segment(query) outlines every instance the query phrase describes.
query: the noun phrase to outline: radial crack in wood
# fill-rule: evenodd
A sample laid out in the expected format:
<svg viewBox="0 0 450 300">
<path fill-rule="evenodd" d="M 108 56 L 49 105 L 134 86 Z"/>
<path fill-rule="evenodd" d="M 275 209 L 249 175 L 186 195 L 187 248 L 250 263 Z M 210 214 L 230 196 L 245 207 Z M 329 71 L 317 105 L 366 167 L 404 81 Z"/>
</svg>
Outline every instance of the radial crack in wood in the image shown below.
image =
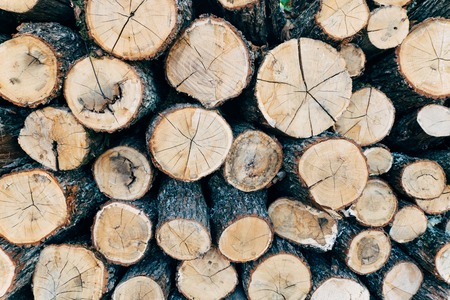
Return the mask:
<svg viewBox="0 0 450 300">
<path fill-rule="evenodd" d="M 363 72 L 365 67 L 366 61 L 366 57 L 364 51 L 358 46 L 355 44 L 349 43 L 341 46 L 339 53 L 344 59 L 346 63 L 346 67 L 348 72 L 351 77 L 356 77 L 360 76 Z"/>
<path fill-rule="evenodd" d="M 374 272 L 381 268 L 385 264 L 389 257 L 391 248 L 389 237 L 383 232 L 378 230 L 364 230 L 357 235 L 351 240 L 346 258 L 346 263 L 348 267 L 358 274 L 369 274 Z"/>
<path fill-rule="evenodd" d="M 367 25 L 367 23 L 369 16 L 369 9 L 365 0 L 321 0 L 321 6 L 315 20 L 325 33 L 326 33 L 332 38 L 336 40 L 340 40 L 354 35 Z"/>
<path fill-rule="evenodd" d="M 0 234 L 9 241 L 16 244 L 33 244 L 38 243 L 43 239 L 51 234 L 57 229 L 68 222 L 69 215 L 64 192 L 55 177 L 45 171 L 37 169 L 32 170 L 16 172 L 3 176 L 0 180 L 0 203 L 2 208 L 0 211 Z"/>
<path fill-rule="evenodd" d="M 423 280 L 423 276 L 422 272 L 416 264 L 409 262 L 400 262 L 387 272 L 384 279 L 382 289 L 383 299 L 389 300 L 410 299 L 416 294 L 422 284 Z"/>
<path fill-rule="evenodd" d="M 232 25 L 224 20 L 212 17 L 202 17 L 193 22 L 184 32 L 171 48 L 167 57 L 165 66 L 166 76 L 169 82 L 177 91 L 185 93 L 198 100 L 207 108 L 213 108 L 218 106 L 223 102 L 239 95 L 249 82 L 252 71 L 252 59 L 247 45 L 243 38 Z"/>
<path fill-rule="evenodd" d="M 337 223 L 328 213 L 321 211 L 297 201 L 286 198 L 279 198 L 269 206 L 268 211 L 270 217 L 273 224 L 275 233 L 279 236 L 306 247 L 310 247 L 322 251 L 327 251 L 332 249 L 338 233 L 338 227 Z"/>
<path fill-rule="evenodd" d="M 393 162 L 393 157 L 390 151 L 386 147 L 378 146 L 374 146 L 376 147 L 371 147 L 364 150 L 363 152 L 367 159 L 367 163 L 369 168 L 369 175 L 380 175 L 386 173 L 391 169 Z"/>
<path fill-rule="evenodd" d="M 96 131 L 113 132 L 128 127 L 141 117 L 154 108 L 158 97 L 152 80 L 151 73 L 142 71 L 139 67 L 130 65 L 118 59 L 109 57 L 93 58 L 89 56 L 76 62 L 69 72 L 65 81 L 64 92 L 67 103 L 74 115 L 83 125 Z"/>
<path fill-rule="evenodd" d="M 359 223 L 366 226 L 375 227 L 382 227 L 388 224 L 394 216 L 397 210 L 397 199 L 394 193 L 388 184 L 379 179 L 370 179 L 367 184 L 362 194 L 351 207 L 349 210 L 350 214 L 354 215 Z"/>
<path fill-rule="evenodd" d="M 152 237 L 153 224 L 149 218 L 142 210 L 127 204 L 119 202 L 112 202 L 101 208 L 96 215 L 92 229 L 92 238 L 93 244 L 97 250 L 105 256 L 107 260 L 117 264 L 128 266 L 135 263 L 141 259 L 147 250 L 149 241 Z"/>
<path fill-rule="evenodd" d="M 444 190 L 442 194 L 438 197 L 433 199 L 429 199 L 425 200 L 415 199 L 416 204 L 427 214 L 442 214 L 450 210 L 450 186 L 448 185 L 447 185 Z"/>
<path fill-rule="evenodd" d="M 186 296 L 188 299 L 209 300 L 217 300 L 222 299 L 231 293 L 235 288 L 238 283 L 237 273 L 235 269 L 225 257 L 215 248 L 211 248 L 203 257 L 193 260 L 182 262 L 179 267 L 176 278 L 178 288 L 182 294 Z"/>
<path fill-rule="evenodd" d="M 411 241 L 415 239 L 424 233 L 427 229 L 428 221 L 425 215 L 422 210 L 415 206 L 411 205 L 404 207 L 397 212 L 395 216 L 389 233 L 392 239 L 398 243 L 406 243 Z"/>
<path fill-rule="evenodd" d="M 417 115 L 417 122 L 420 126 L 423 131 L 427 134 L 434 137 L 445 137 L 450 136 L 450 109 L 446 106 L 434 104 L 430 104 L 420 109 Z"/>
<path fill-rule="evenodd" d="M 351 96 L 352 82 L 347 70 L 345 61 L 334 48 L 320 41 L 306 38 L 302 38 L 297 40 L 293 39 L 281 44 L 269 51 L 259 69 L 255 91 L 259 109 L 269 125 L 293 137 L 304 138 L 319 134 L 334 124 L 347 107 Z"/>
<path fill-rule="evenodd" d="M 228 183 L 241 190 L 247 192 L 258 190 L 267 187 L 272 181 L 277 174 L 281 167 L 283 154 L 281 145 L 273 138 L 261 131 L 253 130 L 247 130 L 236 137 L 231 147 L 230 151 L 224 164 L 224 177 Z"/>
<path fill-rule="evenodd" d="M 152 160 L 159 169 L 173 178 L 184 181 L 195 181 L 203 177 L 208 175 L 220 167 L 224 161 L 231 147 L 233 138 L 231 129 L 227 122 L 215 111 L 210 111 L 196 107 L 187 106 L 181 107 L 177 106 L 160 113 L 149 129 L 149 148 L 152 155 Z"/>
<path fill-rule="evenodd" d="M 21 131 L 18 140 L 21 147 L 31 158 L 49 168 L 56 170 L 71 170 L 77 168 L 88 160 L 94 142 L 84 128 L 67 108 L 61 108 L 48 107 L 33 112 L 25 119 L 25 125 Z"/>
<path fill-rule="evenodd" d="M 397 56 L 400 71 L 408 83 L 420 94 L 434 98 L 444 98 L 450 96 L 450 39 L 447 38 L 450 27 L 450 19 L 430 19 L 419 24 L 411 31 L 397 50 Z"/>
<path fill-rule="evenodd" d="M 382 92 L 374 88 L 370 87 L 361 89 L 353 93 L 348 107 L 338 119 L 334 127 L 335 131 L 354 140 L 359 144 L 363 146 L 373 144 L 378 142 L 388 135 L 394 123 L 395 113 L 395 109 L 390 99 Z"/>
<path fill-rule="evenodd" d="M 182 8 L 178 5 L 178 1 L 174 0 L 165 1 L 163 0 L 143 0 L 139 1 L 127 0 L 107 1 L 109 0 L 86 0 L 86 22 L 89 34 L 94 41 L 101 47 L 114 55 L 127 60 L 140 60 L 152 58 L 160 54 L 164 50 L 177 34 L 180 28 L 180 22 L 184 21 L 184 17 L 180 11 Z"/>
<path fill-rule="evenodd" d="M 96 182 L 101 192 L 111 198 L 123 200 L 135 200 L 143 197 L 150 188 L 154 176 L 154 172 L 150 164 L 145 155 L 132 147 L 124 146 L 118 146 L 107 151 L 100 156 L 93 165 L 93 171 Z"/>
<path fill-rule="evenodd" d="M 59 299 L 67 298 L 72 299 L 90 299 L 95 300 L 100 299 L 107 283 L 107 272 L 103 263 L 95 257 L 94 253 L 80 246 L 66 245 L 49 245 L 42 251 L 33 276 L 33 289 L 34 299 L 38 300 Z"/>
<path fill-rule="evenodd" d="M 371 12 L 367 27 L 367 32 L 369 40 L 377 49 L 388 49 L 393 48 L 401 44 L 408 34 L 409 32 L 409 20 L 405 9 L 395 6 L 388 6 L 379 8 Z"/>
</svg>

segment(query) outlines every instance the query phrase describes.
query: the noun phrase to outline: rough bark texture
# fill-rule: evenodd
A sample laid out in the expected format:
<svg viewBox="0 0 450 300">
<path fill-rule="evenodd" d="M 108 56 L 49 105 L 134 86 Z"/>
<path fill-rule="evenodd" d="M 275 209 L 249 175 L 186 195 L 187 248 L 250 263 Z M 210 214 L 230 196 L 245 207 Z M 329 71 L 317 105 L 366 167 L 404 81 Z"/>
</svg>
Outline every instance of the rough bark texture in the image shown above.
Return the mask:
<svg viewBox="0 0 450 300">
<path fill-rule="evenodd" d="M 427 300 L 431 299 L 442 300 L 446 300 L 450 298 L 450 286 L 437 280 L 431 276 L 427 274 L 425 274 L 423 283 L 417 293 L 413 296 L 412 300 Z"/>
<path fill-rule="evenodd" d="M 421 22 L 428 18 L 433 17 L 439 17 L 450 18 L 450 7 L 445 2 L 437 0 L 413 0 L 407 7 L 408 15 L 409 19 L 416 23 Z"/>
</svg>

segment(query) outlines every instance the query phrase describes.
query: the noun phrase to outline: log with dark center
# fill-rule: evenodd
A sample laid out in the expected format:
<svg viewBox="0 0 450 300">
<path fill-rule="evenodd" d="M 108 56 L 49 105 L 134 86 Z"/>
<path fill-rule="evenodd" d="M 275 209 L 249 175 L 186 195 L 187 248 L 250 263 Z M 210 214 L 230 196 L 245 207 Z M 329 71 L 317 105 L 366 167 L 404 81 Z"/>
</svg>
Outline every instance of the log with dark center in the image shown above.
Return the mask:
<svg viewBox="0 0 450 300">
<path fill-rule="evenodd" d="M 295 200 L 287 198 L 279 198 L 270 205 L 268 209 L 269 215 L 274 227 L 275 234 L 296 244 L 322 252 L 331 250 L 338 234 L 338 226 L 337 221 L 332 218 L 329 214 Z"/>
<path fill-rule="evenodd" d="M 231 24 L 220 18 L 203 16 L 192 23 L 177 40 L 168 53 L 165 66 L 166 76 L 170 85 L 180 92 L 187 94 L 196 99 L 207 108 L 215 108 L 225 101 L 239 95 L 249 82 L 253 69 L 252 62 L 253 58 L 250 52 L 246 41 Z"/>
<path fill-rule="evenodd" d="M 18 29 L 18 34 L 12 39 L 0 44 L 0 56 L 9 58 L 0 61 L 0 95 L 5 99 L 16 105 L 21 106 L 35 107 L 41 104 L 45 104 L 61 95 L 62 85 L 70 64 L 84 54 L 84 48 L 80 36 L 72 30 L 57 23 L 24 23 Z"/>
<path fill-rule="evenodd" d="M 97 44 L 105 50 L 120 58 L 128 60 L 142 60 L 156 57 L 162 54 L 177 36 L 185 22 L 190 20 L 192 12 L 191 11 L 192 2 L 173 0 L 168 1 L 156 0 L 147 1 L 145 0 L 138 1 L 126 0 L 110 1 L 104 0 L 87 0 L 85 6 L 85 19 L 89 35 Z"/>
</svg>

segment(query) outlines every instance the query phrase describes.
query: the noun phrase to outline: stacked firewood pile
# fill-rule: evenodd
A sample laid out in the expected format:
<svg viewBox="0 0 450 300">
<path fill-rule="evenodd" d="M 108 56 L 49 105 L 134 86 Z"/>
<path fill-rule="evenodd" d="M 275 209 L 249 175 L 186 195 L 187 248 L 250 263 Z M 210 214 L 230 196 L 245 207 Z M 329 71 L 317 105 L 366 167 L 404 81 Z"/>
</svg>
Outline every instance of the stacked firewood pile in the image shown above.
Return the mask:
<svg viewBox="0 0 450 300">
<path fill-rule="evenodd" d="M 0 299 L 330 299 L 450 299 L 450 152 L 450 110 L 445 102 L 450 96 L 450 2 L 441 0 L 203 0 L 0 0 L 0 273 Z"/>
</svg>

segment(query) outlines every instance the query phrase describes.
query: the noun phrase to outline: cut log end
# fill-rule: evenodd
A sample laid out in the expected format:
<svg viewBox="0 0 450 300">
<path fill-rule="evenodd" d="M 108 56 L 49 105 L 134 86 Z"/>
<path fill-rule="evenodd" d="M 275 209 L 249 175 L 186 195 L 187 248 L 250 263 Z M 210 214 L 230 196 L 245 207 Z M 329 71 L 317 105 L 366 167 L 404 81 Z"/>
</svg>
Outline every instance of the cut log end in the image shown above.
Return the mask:
<svg viewBox="0 0 450 300">
<path fill-rule="evenodd" d="M 134 264 L 142 258 L 148 247 L 148 243 L 152 236 L 152 224 L 148 217 L 140 210 L 130 205 L 119 202 L 113 202 L 103 207 L 96 215 L 92 229 L 92 240 L 96 249 L 105 256 L 107 260 L 120 265 L 126 265 Z"/>
<path fill-rule="evenodd" d="M 429 104 L 420 109 L 417 115 L 417 122 L 423 131 L 427 134 L 434 137 L 445 137 L 450 136 L 450 109 L 446 106 L 434 104 Z"/>
<path fill-rule="evenodd" d="M 437 253 L 435 259 L 435 264 L 437 272 L 441 279 L 450 284 L 450 243 L 446 243 Z"/>
<path fill-rule="evenodd" d="M 368 180 L 368 170 L 366 160 L 361 151 L 355 144 L 347 140 L 341 139 L 329 139 L 314 144 L 308 148 L 300 158 L 298 162 L 298 172 L 301 178 L 309 189 L 314 201 L 321 206 L 334 210 L 338 210 L 347 206 L 356 200 L 361 194 Z"/>
<path fill-rule="evenodd" d="M 180 260 L 190 260 L 195 259 L 207 252 L 211 246 L 211 238 L 207 229 L 201 223 L 194 221 L 182 219 L 176 219 L 165 223 L 156 230 L 156 238 L 159 246 L 163 249 L 165 253 L 174 258 Z"/>
<path fill-rule="evenodd" d="M 391 169 L 393 162 L 393 158 L 392 154 L 388 149 L 381 147 L 372 147 L 367 149 L 363 152 L 367 159 L 367 163 L 369 168 L 369 175 L 380 175 L 386 173 Z"/>
<path fill-rule="evenodd" d="M 118 285 L 115 290 L 112 296 L 112 300 L 129 300 L 134 299 L 138 300 L 151 299 L 164 299 L 165 297 L 163 292 L 160 286 L 155 281 L 148 277 L 144 276 L 136 276 Z"/>
<path fill-rule="evenodd" d="M 349 43 L 341 46 L 339 52 L 344 59 L 346 63 L 346 67 L 348 72 L 351 77 L 358 77 L 363 73 L 365 66 L 366 61 L 366 57 L 364 52 L 361 48 L 354 44 Z"/>
<path fill-rule="evenodd" d="M 258 71 L 255 95 L 261 112 L 269 125 L 293 137 L 304 138 L 319 134 L 334 124 L 338 118 L 348 106 L 352 87 L 352 81 L 346 69 L 345 61 L 334 48 L 320 41 L 306 38 L 302 38 L 298 40 L 293 39 L 281 44 L 269 52 L 266 56 Z"/>
<path fill-rule="evenodd" d="M 0 282 L 0 297 L 2 297 L 13 287 L 15 275 L 16 275 L 16 267 L 14 262 L 8 254 L 6 253 L 0 248 L 0 278 L 2 279 Z"/>
<path fill-rule="evenodd" d="M 34 107 L 40 104 L 44 103 L 56 93 L 57 87 L 59 82 L 58 75 L 58 60 L 54 49 L 50 47 L 47 43 L 35 36 L 27 35 L 22 35 L 0 44 L 0 57 L 9 57 L 0 61 L 0 96 L 16 105 Z"/>
<path fill-rule="evenodd" d="M 367 29 L 369 41 L 378 49 L 388 49 L 393 48 L 401 44 L 409 32 L 409 20 L 405 9 L 397 6 L 390 6 L 388 7 L 382 7 L 377 9 L 372 12 L 368 22 Z"/>
<path fill-rule="evenodd" d="M 333 0 L 322 0 L 320 10 L 316 16 L 316 20 L 321 29 L 333 39 L 340 40 L 354 35 L 366 26 L 369 18 L 369 9 L 365 0 L 341 0 L 337 1 Z"/>
<path fill-rule="evenodd" d="M 106 286 L 107 272 L 103 263 L 95 257 L 92 252 L 80 246 L 62 245 L 49 245 L 42 251 L 33 276 L 33 290 L 34 298 L 38 300 L 44 300 L 61 297 L 73 299 L 91 299 L 96 300 L 100 299 Z"/>
<path fill-rule="evenodd" d="M 260 0 L 218 0 L 219 3 L 225 8 L 229 10 L 236 10 L 253 5 L 260 2 L 258 1 Z"/>
<path fill-rule="evenodd" d="M 24 127 L 21 131 L 18 140 L 21 147 L 32 159 L 53 170 L 69 170 L 77 168 L 84 163 L 88 156 L 90 151 L 90 139 L 85 129 L 74 117 L 72 113 L 67 109 L 61 108 L 48 107 L 33 112 L 26 118 Z"/>
<path fill-rule="evenodd" d="M 111 1 L 105 0 L 88 0 L 86 4 L 86 22 L 89 34 L 96 42 L 101 47 L 107 51 L 123 59 L 130 60 L 141 60 L 155 57 L 160 52 L 167 46 L 167 41 L 172 35 L 176 34 L 178 24 L 177 23 L 178 14 L 177 1 L 174 0 L 166 1 L 159 0 L 134 2 L 129 0 Z M 105 24 L 108 24 L 108 29 L 105 30 Z"/>
<path fill-rule="evenodd" d="M 423 22 L 417 26 L 411 31 L 397 50 L 397 54 L 400 71 L 411 86 L 419 93 L 426 96 L 436 98 L 444 98 L 450 96 L 450 41 L 447 37 L 447 34 L 450 29 L 450 20 L 446 19 L 430 19 Z"/>
<path fill-rule="evenodd" d="M 388 184 L 381 180 L 377 179 L 370 179 L 367 184 L 362 194 L 352 206 L 350 210 L 352 214 L 354 214 L 358 222 L 366 226 L 377 227 L 385 226 L 391 221 L 395 214 L 397 209 L 397 198 Z"/>
<path fill-rule="evenodd" d="M 143 197 L 150 188 L 154 174 L 151 166 L 144 154 L 131 147 L 125 146 L 118 146 L 107 151 L 100 156 L 96 161 L 93 167 L 94 177 L 101 192 L 111 198 L 122 200 L 135 200 Z"/>
<path fill-rule="evenodd" d="M 268 186 L 281 168 L 283 154 L 281 145 L 274 139 L 261 131 L 253 130 L 248 130 L 237 136 L 232 145 L 224 165 L 224 177 L 229 184 L 243 191 L 248 192 L 259 190 Z"/>
<path fill-rule="evenodd" d="M 85 126 L 97 131 L 113 132 L 120 129 L 128 127 L 136 116 L 143 102 L 144 92 L 144 83 L 133 67 L 115 58 L 106 57 L 98 58 L 87 57 L 77 62 L 70 70 L 65 81 L 64 89 L 64 93 L 67 103 L 75 117 Z"/>
<path fill-rule="evenodd" d="M 450 210 L 450 186 L 448 185 L 447 185 L 443 192 L 439 197 L 432 199 L 425 200 L 415 199 L 416 204 L 427 214 L 441 214 L 446 212 Z"/>
<path fill-rule="evenodd" d="M 427 229 L 428 221 L 423 211 L 418 208 L 414 206 L 407 206 L 399 210 L 395 216 L 389 233 L 392 239 L 399 243 L 406 243 L 411 241 L 415 239 L 424 233 Z"/>
<path fill-rule="evenodd" d="M 211 173 L 220 167 L 226 158 L 233 140 L 233 136 L 230 127 L 224 119 L 216 112 L 194 107 L 185 107 L 185 108 L 169 110 L 161 113 L 160 118 L 154 128 L 149 143 L 149 147 L 152 154 L 153 161 L 163 172 L 176 179 L 184 181 L 195 181 Z"/>
<path fill-rule="evenodd" d="M 250 279 L 247 292 L 249 299 L 305 299 L 312 286 L 311 274 L 309 268 L 305 262 L 298 257 L 291 254 L 281 253 L 270 257 L 262 261 L 252 273 Z"/>
<path fill-rule="evenodd" d="M 350 300 L 354 299 L 365 300 L 370 300 L 370 294 L 366 287 L 362 285 L 354 280 L 349 278 L 340 278 L 336 277 L 334 278 L 328 279 L 321 284 L 314 292 L 311 297 L 311 300 L 321 300 L 325 299 L 332 300 Z"/>
<path fill-rule="evenodd" d="M 389 300 L 404 299 L 411 299 L 417 292 L 420 288 L 422 284 L 423 280 L 423 276 L 422 272 L 414 263 L 408 262 L 400 262 L 387 272 L 384 279 L 382 289 L 383 299 Z"/>
<path fill-rule="evenodd" d="M 272 241 L 273 236 L 271 227 L 266 220 L 255 216 L 256 217 L 245 217 L 240 219 L 233 223 L 224 230 L 219 238 L 218 247 L 222 254 L 232 261 L 237 262 L 244 262 L 254 260 L 256 259 L 266 252 Z"/>
<path fill-rule="evenodd" d="M 217 300 L 222 299 L 231 293 L 235 288 L 238 283 L 237 272 L 227 259 L 215 248 L 211 248 L 202 258 L 182 262 L 178 269 L 177 278 L 177 286 L 181 293 L 189 299 L 208 300 Z"/>
<path fill-rule="evenodd" d="M 324 212 L 305 205 L 298 201 L 292 200 L 285 198 L 278 199 L 269 206 L 268 212 L 274 227 L 274 230 L 276 234 L 297 244 L 308 246 L 318 249 L 322 251 L 327 251 L 332 249 L 338 233 L 338 229 L 337 222 L 328 214 Z"/>
<path fill-rule="evenodd" d="M 355 92 L 352 96 L 348 107 L 338 119 L 334 127 L 337 132 L 356 141 L 360 145 L 365 146 L 376 143 L 388 135 L 394 123 L 395 115 L 395 109 L 390 99 L 382 92 L 374 88 L 364 88 Z"/>
<path fill-rule="evenodd" d="M 16 244 L 34 244 L 39 242 L 67 222 L 69 218 L 66 200 L 63 190 L 55 178 L 48 172 L 38 169 L 27 171 L 23 171 L 6 175 L 0 179 L 0 203 L 2 206 L 0 213 L 0 234 L 9 241 Z"/>
<path fill-rule="evenodd" d="M 0 9 L 3 10 L 16 13 L 25 13 L 32 9 L 39 1 L 40 0 L 26 0 L 18 1 L 4 0 L 0 0 Z"/>
<path fill-rule="evenodd" d="M 349 268 L 356 273 L 364 275 L 372 273 L 384 266 L 390 255 L 391 246 L 389 238 L 384 232 L 377 230 L 366 230 L 361 232 L 352 239 L 348 251 L 346 259 L 346 263 Z"/>
<path fill-rule="evenodd" d="M 239 95 L 249 82 L 252 71 L 252 65 L 249 50 L 241 35 L 237 33 L 236 29 L 226 21 L 213 17 L 205 17 L 194 21 L 171 48 L 166 61 L 166 75 L 170 84 L 179 91 L 185 93 L 201 102 L 204 107 L 211 108 L 216 107 L 224 101 Z"/>
<path fill-rule="evenodd" d="M 420 160 L 409 164 L 404 168 L 401 177 L 401 183 L 404 190 L 410 197 L 421 199 L 432 199 L 441 195 L 446 185 L 446 177 L 444 171 L 440 165 L 434 161 L 424 160 Z"/>
</svg>

